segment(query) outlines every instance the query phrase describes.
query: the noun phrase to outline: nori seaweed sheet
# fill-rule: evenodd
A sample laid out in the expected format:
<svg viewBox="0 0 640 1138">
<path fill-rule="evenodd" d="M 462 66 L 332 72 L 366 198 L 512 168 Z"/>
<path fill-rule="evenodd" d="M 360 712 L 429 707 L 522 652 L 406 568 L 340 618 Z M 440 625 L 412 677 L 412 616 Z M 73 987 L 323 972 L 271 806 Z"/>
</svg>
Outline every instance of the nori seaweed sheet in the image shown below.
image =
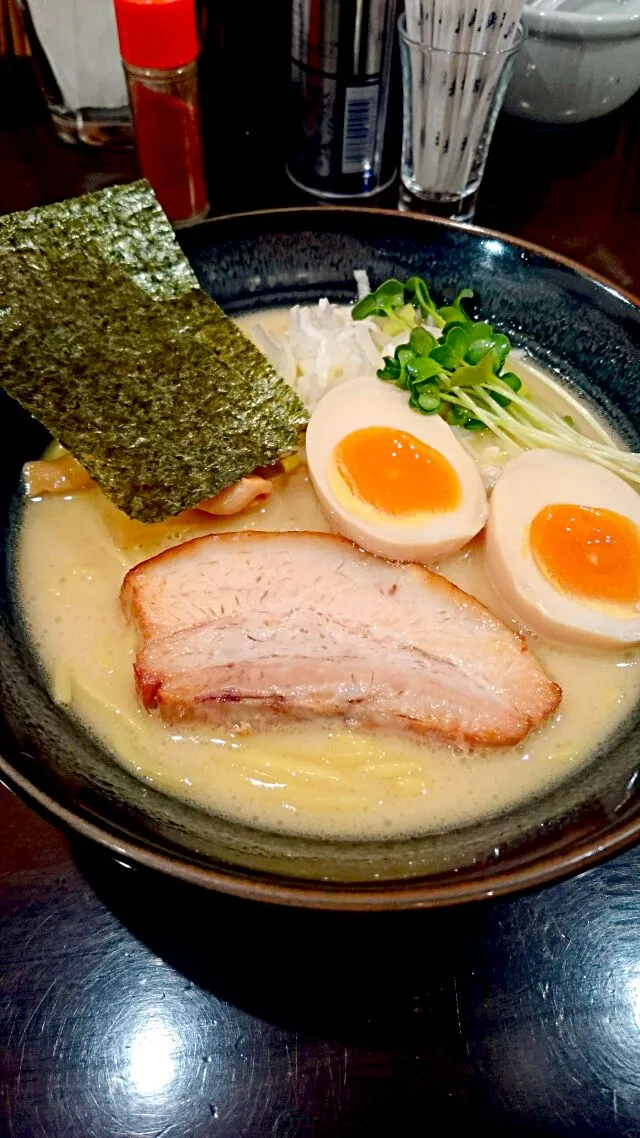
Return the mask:
<svg viewBox="0 0 640 1138">
<path fill-rule="evenodd" d="M 37 270 L 45 258 L 49 262 L 77 257 L 81 249 L 87 263 L 94 262 L 97 274 L 101 273 L 104 264 L 117 266 L 144 291 L 157 300 L 173 300 L 199 287 L 197 279 L 177 242 L 171 225 L 161 208 L 148 182 L 139 180 L 130 184 L 112 187 L 77 198 L 0 217 L 0 284 L 2 283 L 1 268 L 8 254 L 18 251 L 28 255 L 28 262 Z"/>
<path fill-rule="evenodd" d="M 278 378 L 266 359 L 198 285 L 148 185 L 137 183 L 0 219 L 0 385 L 32 413 L 81 462 L 109 498 L 128 515 L 142 521 L 158 521 L 192 507 L 258 466 L 268 465 L 294 445 L 307 416 L 292 388 Z"/>
</svg>

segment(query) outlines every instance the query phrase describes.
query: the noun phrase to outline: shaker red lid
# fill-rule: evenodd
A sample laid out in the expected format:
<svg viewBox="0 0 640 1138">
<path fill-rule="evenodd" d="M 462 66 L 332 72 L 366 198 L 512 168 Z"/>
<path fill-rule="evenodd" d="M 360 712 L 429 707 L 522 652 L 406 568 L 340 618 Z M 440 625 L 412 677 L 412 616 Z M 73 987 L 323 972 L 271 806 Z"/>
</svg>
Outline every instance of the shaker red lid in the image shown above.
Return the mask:
<svg viewBox="0 0 640 1138">
<path fill-rule="evenodd" d="M 118 29 L 121 56 L 126 63 L 142 68 L 167 69 L 181 66 L 193 60 L 197 55 L 199 49 L 195 5 L 195 0 L 115 0 L 115 9 Z"/>
</svg>

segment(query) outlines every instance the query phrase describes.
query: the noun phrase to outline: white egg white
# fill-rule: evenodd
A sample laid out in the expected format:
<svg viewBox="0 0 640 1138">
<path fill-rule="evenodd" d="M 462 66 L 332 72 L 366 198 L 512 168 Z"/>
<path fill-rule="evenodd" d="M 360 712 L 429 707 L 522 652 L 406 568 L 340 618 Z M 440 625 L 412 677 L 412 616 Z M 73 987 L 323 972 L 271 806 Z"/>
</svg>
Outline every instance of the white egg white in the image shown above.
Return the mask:
<svg viewBox="0 0 640 1138">
<path fill-rule="evenodd" d="M 508 462 L 491 496 L 485 546 L 488 573 L 496 590 L 515 615 L 530 629 L 542 635 L 567 642 L 604 647 L 640 643 L 640 611 L 637 606 L 598 603 L 570 595 L 555 586 L 538 567 L 529 543 L 529 529 L 536 515 L 547 506 L 566 504 L 611 510 L 640 526 L 640 495 L 618 476 L 587 460 L 549 450 L 531 450 Z"/>
<path fill-rule="evenodd" d="M 390 559 L 426 563 L 461 548 L 483 528 L 487 515 L 486 494 L 475 462 L 459 443 L 450 427 L 437 415 L 424 415 L 409 407 L 407 393 L 370 376 L 351 380 L 332 389 L 323 397 L 313 413 L 307 430 L 306 447 L 309 470 L 317 496 L 333 528 L 370 552 Z M 408 518 L 395 518 L 376 509 L 354 496 L 336 471 L 333 453 L 340 441 L 356 430 L 375 426 L 393 427 L 408 433 L 442 454 L 455 470 L 461 485 L 461 500 L 455 510 L 415 514 Z"/>
</svg>

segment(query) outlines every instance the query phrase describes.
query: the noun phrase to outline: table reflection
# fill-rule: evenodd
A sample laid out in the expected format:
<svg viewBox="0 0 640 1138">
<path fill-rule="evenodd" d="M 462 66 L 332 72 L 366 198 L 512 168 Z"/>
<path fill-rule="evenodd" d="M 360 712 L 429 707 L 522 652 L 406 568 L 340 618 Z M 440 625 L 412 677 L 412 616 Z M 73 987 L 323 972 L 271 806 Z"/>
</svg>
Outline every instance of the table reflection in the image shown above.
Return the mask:
<svg viewBox="0 0 640 1138">
<path fill-rule="evenodd" d="M 598 869 L 538 893 L 440 912 L 337 914 L 278 909 L 210 894 L 118 864 L 99 851 L 80 845 L 56 885 L 54 908 L 43 903 L 37 869 L 28 874 L 19 905 L 11 910 L 12 936 L 2 942 L 2 1031 L 7 1044 L 5 1112 L 11 1136 L 31 1138 L 35 1116 L 49 1136 L 209 1135 L 265 1137 L 412 1134 L 440 1110 L 454 1128 L 490 1122 L 495 1135 L 632 1134 L 640 1111 L 640 853 L 633 850 Z"/>
</svg>

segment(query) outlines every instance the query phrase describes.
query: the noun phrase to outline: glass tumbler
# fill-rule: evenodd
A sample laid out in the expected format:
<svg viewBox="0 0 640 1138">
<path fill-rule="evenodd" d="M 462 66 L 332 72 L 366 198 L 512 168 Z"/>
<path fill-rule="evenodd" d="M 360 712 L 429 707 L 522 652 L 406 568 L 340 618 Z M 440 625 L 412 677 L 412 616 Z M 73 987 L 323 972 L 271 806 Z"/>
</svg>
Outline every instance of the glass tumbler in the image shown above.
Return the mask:
<svg viewBox="0 0 640 1138">
<path fill-rule="evenodd" d="M 64 142 L 94 145 L 132 145 L 133 135 L 125 79 L 119 54 L 113 0 L 18 0 L 37 75 L 57 134 Z"/>
<path fill-rule="evenodd" d="M 400 205 L 405 209 L 428 206 L 430 212 L 444 217 L 470 221 L 473 217 L 478 193 L 496 120 L 505 96 L 517 54 L 525 38 L 524 30 L 519 26 L 512 46 L 480 52 L 443 50 L 409 39 L 404 13 L 398 23 L 402 66 L 403 92 L 403 127 L 401 173 L 403 192 Z"/>
</svg>

